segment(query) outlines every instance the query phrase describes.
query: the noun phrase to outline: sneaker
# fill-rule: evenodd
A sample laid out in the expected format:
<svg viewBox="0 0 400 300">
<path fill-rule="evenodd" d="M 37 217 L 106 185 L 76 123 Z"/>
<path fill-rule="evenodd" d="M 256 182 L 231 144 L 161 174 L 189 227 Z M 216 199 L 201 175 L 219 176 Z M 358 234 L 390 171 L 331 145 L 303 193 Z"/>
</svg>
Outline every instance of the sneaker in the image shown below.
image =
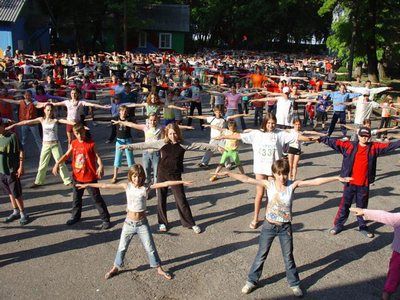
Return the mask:
<svg viewBox="0 0 400 300">
<path fill-rule="evenodd" d="M 13 213 L 9 215 L 5 220 L 6 224 L 7 223 L 11 222 L 20 218 L 20 213 L 15 214 Z"/>
<path fill-rule="evenodd" d="M 301 297 L 303 296 L 303 292 L 299 286 L 295 286 L 291 287 L 292 290 L 294 295 L 297 297 Z"/>
<path fill-rule="evenodd" d="M 342 231 L 342 230 L 336 227 L 334 227 L 330 229 L 329 232 L 331 235 L 336 235 Z"/>
<path fill-rule="evenodd" d="M 225 166 L 227 170 L 231 170 L 232 166 L 232 164 L 230 163 L 226 165 Z"/>
<path fill-rule="evenodd" d="M 374 233 L 371 232 L 367 229 L 362 229 L 358 231 L 366 237 L 370 238 L 374 238 Z"/>
<path fill-rule="evenodd" d="M 206 168 L 204 169 L 208 168 L 208 165 L 207 165 L 203 163 L 199 163 L 198 166 L 201 168 Z"/>
<path fill-rule="evenodd" d="M 343 141 L 348 141 L 350 139 L 348 137 L 344 137 L 340 140 Z"/>
<path fill-rule="evenodd" d="M 216 181 L 217 180 L 217 176 L 216 175 L 212 175 L 214 176 L 210 177 L 209 181 L 212 182 Z"/>
<path fill-rule="evenodd" d="M 75 223 L 79 222 L 79 219 L 75 218 L 73 218 L 69 219 L 66 223 L 66 225 L 70 226 L 75 224 Z"/>
<path fill-rule="evenodd" d="M 20 221 L 20 225 L 23 225 L 21 226 L 28 224 L 29 220 L 29 216 L 28 215 L 24 215 L 26 216 L 21 217 L 19 223 Z"/>
<path fill-rule="evenodd" d="M 39 185 L 35 183 L 33 183 L 33 184 L 29 186 L 29 188 L 34 189 L 39 187 L 41 185 Z"/>
<path fill-rule="evenodd" d="M 108 221 L 104 221 L 101 226 L 101 230 L 106 230 L 110 228 L 111 227 L 111 223 Z"/>
<path fill-rule="evenodd" d="M 159 224 L 158 229 L 158 231 L 163 232 L 167 232 L 168 230 L 165 224 Z"/>
<path fill-rule="evenodd" d="M 249 282 L 246 282 L 245 287 L 244 285 L 241 291 L 243 294 L 248 294 L 252 292 L 256 287 L 253 283 Z"/>
<path fill-rule="evenodd" d="M 197 234 L 201 233 L 201 228 L 198 226 L 196 225 L 192 227 L 192 230 L 195 231 L 193 232 Z"/>
<path fill-rule="evenodd" d="M 104 142 L 107 144 L 114 142 L 113 141 L 109 139 Z"/>
</svg>

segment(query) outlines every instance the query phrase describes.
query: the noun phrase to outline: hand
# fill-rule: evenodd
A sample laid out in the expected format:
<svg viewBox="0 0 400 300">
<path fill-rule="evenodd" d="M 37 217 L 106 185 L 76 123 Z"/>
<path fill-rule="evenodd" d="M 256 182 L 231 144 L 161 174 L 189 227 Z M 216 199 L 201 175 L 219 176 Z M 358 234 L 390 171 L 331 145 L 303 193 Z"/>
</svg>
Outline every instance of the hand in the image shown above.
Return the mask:
<svg viewBox="0 0 400 300">
<path fill-rule="evenodd" d="M 106 109 L 111 109 L 111 105 L 104 105 L 103 107 Z"/>
<path fill-rule="evenodd" d="M 128 145 L 122 145 L 117 148 L 120 150 L 124 150 L 128 148 Z"/>
<path fill-rule="evenodd" d="M 57 164 L 56 163 L 52 170 L 53 175 L 55 176 L 59 175 L 58 174 L 59 165 Z"/>
<path fill-rule="evenodd" d="M 352 180 L 354 179 L 351 177 L 340 177 L 337 179 L 341 182 L 346 183 L 351 181 Z"/>
<path fill-rule="evenodd" d="M 194 181 L 184 181 L 181 183 L 185 186 L 188 186 L 193 185 Z"/>
<path fill-rule="evenodd" d="M 103 166 L 99 166 L 97 169 L 96 173 L 98 178 L 99 178 L 99 179 L 103 177 L 104 173 L 104 171 Z"/>
<path fill-rule="evenodd" d="M 111 120 L 111 123 L 114 124 L 118 124 L 121 122 L 117 120 Z"/>
<path fill-rule="evenodd" d="M 186 129 L 189 130 L 193 130 L 196 129 L 192 126 L 187 126 Z"/>
<path fill-rule="evenodd" d="M 353 207 L 349 209 L 351 210 L 350 211 L 354 213 L 355 216 L 363 216 L 364 214 L 363 209 L 361 208 Z"/>
<path fill-rule="evenodd" d="M 75 187 L 79 189 L 85 189 L 87 186 L 87 184 L 76 184 Z"/>
<path fill-rule="evenodd" d="M 202 124 L 203 127 L 206 128 L 211 126 L 212 125 L 206 124 Z"/>
<path fill-rule="evenodd" d="M 217 146 L 219 152 L 222 153 L 225 151 L 225 148 L 221 147 L 222 146 Z"/>
<path fill-rule="evenodd" d="M 24 169 L 23 166 L 20 166 L 17 171 L 17 177 L 20 178 L 21 178 L 24 173 Z"/>
</svg>

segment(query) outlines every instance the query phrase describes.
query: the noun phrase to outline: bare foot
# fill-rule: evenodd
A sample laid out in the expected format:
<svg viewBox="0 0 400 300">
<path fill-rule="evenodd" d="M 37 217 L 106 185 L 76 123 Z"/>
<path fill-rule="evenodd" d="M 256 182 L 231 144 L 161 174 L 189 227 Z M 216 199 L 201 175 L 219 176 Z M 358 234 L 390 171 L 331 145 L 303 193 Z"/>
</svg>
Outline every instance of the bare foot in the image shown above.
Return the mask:
<svg viewBox="0 0 400 300">
<path fill-rule="evenodd" d="M 105 278 L 106 280 L 109 279 L 114 276 L 118 274 L 119 272 L 118 268 L 114 266 L 113 267 L 110 271 L 105 274 Z"/>
<path fill-rule="evenodd" d="M 167 272 L 166 272 L 160 267 L 158 267 L 157 270 L 158 274 L 164 277 L 165 279 L 170 280 L 172 279 L 172 275 Z"/>
</svg>

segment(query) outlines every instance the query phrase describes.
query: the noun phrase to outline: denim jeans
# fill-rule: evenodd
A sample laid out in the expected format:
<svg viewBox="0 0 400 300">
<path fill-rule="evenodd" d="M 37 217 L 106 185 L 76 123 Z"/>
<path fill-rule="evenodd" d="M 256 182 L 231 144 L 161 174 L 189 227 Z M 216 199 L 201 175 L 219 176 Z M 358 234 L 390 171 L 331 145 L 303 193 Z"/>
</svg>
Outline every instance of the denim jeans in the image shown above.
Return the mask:
<svg viewBox="0 0 400 300">
<path fill-rule="evenodd" d="M 236 109 L 227 109 L 225 117 L 228 117 L 233 115 L 238 114 L 238 110 Z M 241 130 L 242 129 L 242 125 L 240 120 L 239 118 L 236 118 L 232 120 L 235 121 L 236 125 L 238 130 Z"/>
<path fill-rule="evenodd" d="M 285 223 L 282 225 L 278 225 L 272 224 L 267 221 L 264 221 L 261 231 L 259 241 L 259 248 L 248 275 L 247 281 L 256 285 L 261 276 L 264 263 L 268 255 L 270 248 L 275 237 L 279 237 L 282 253 L 284 259 L 287 281 L 291 287 L 301 285 L 293 255 L 293 246 L 292 227 L 291 223 Z"/>
<path fill-rule="evenodd" d="M 213 152 L 209 150 L 207 150 L 204 155 L 201 161 L 202 164 L 208 165 L 212 156 L 213 156 Z M 220 145 L 222 148 L 224 145 L 224 141 L 219 140 L 211 139 L 209 143 L 211 145 Z"/>
<path fill-rule="evenodd" d="M 116 141 L 116 146 L 114 163 L 114 167 L 118 168 L 121 167 L 122 163 L 122 154 L 125 150 L 125 154 L 127 161 L 128 166 L 130 167 L 135 163 L 134 160 L 134 156 L 132 150 L 127 149 L 123 150 L 121 150 L 120 151 L 119 146 L 123 145 L 127 145 L 132 143 L 132 139 L 131 138 L 125 139 L 121 139 L 117 138 Z"/>
<path fill-rule="evenodd" d="M 126 252 L 132 239 L 135 234 L 139 234 L 138 235 L 147 254 L 150 264 L 151 268 L 159 267 L 161 263 L 158 255 L 148 222 L 146 218 L 139 221 L 134 221 L 127 218 L 124 223 L 122 230 L 119 244 L 117 252 L 115 259 L 114 264 L 118 269 L 122 268 L 124 264 L 124 260 Z"/>
<path fill-rule="evenodd" d="M 150 184 L 151 182 L 151 171 L 153 168 L 153 183 L 157 183 L 157 176 L 158 164 L 160 159 L 160 155 L 159 151 L 155 151 L 151 152 L 145 151 L 143 154 L 142 160 L 144 169 L 146 174 L 146 184 Z"/>
<path fill-rule="evenodd" d="M 27 146 L 27 141 L 28 137 L 30 134 L 33 135 L 34 140 L 38 147 L 39 151 L 41 151 L 42 145 L 42 140 L 40 136 L 39 129 L 40 128 L 36 125 L 31 126 L 25 125 L 24 125 L 20 127 L 21 129 L 21 143 L 24 148 L 25 151 L 29 151 L 28 148 L 25 148 L 26 144 Z"/>
</svg>

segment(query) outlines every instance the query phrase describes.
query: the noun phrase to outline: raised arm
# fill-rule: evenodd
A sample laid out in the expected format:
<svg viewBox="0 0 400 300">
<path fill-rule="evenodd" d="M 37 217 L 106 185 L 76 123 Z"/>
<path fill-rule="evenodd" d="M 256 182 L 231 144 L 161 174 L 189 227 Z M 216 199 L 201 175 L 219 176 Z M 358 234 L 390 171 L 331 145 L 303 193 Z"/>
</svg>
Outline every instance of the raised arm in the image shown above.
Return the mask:
<svg viewBox="0 0 400 300">
<path fill-rule="evenodd" d="M 117 124 L 128 127 L 133 128 L 137 130 L 144 130 L 146 126 L 142 124 L 138 124 L 133 122 L 117 120 L 112 120 L 110 121 L 114 124 Z"/>
<path fill-rule="evenodd" d="M 17 123 L 11 125 L 7 127 L 6 126 L 6 130 L 10 130 L 15 127 L 26 125 L 32 125 L 41 123 L 42 118 L 40 117 L 35 119 L 29 120 L 27 120 L 21 121 Z"/>
<path fill-rule="evenodd" d="M 331 182 L 338 181 L 346 183 L 352 180 L 352 178 L 348 177 L 343 178 L 339 176 L 334 176 L 332 177 L 323 177 L 317 178 L 310 180 L 303 180 L 295 181 L 293 184 L 293 188 L 301 187 L 316 186 L 317 186 Z"/>
<path fill-rule="evenodd" d="M 189 186 L 193 184 L 193 181 L 186 181 L 180 180 L 182 181 L 167 181 L 160 183 L 156 183 L 150 186 L 151 189 L 156 189 L 171 186 L 178 185 L 182 185 Z"/>
<path fill-rule="evenodd" d="M 268 188 L 269 186 L 269 184 L 267 180 L 265 180 L 255 179 L 243 174 L 228 172 L 221 172 L 217 174 L 222 176 L 226 175 L 232 178 L 247 184 L 257 185 Z"/>
</svg>

